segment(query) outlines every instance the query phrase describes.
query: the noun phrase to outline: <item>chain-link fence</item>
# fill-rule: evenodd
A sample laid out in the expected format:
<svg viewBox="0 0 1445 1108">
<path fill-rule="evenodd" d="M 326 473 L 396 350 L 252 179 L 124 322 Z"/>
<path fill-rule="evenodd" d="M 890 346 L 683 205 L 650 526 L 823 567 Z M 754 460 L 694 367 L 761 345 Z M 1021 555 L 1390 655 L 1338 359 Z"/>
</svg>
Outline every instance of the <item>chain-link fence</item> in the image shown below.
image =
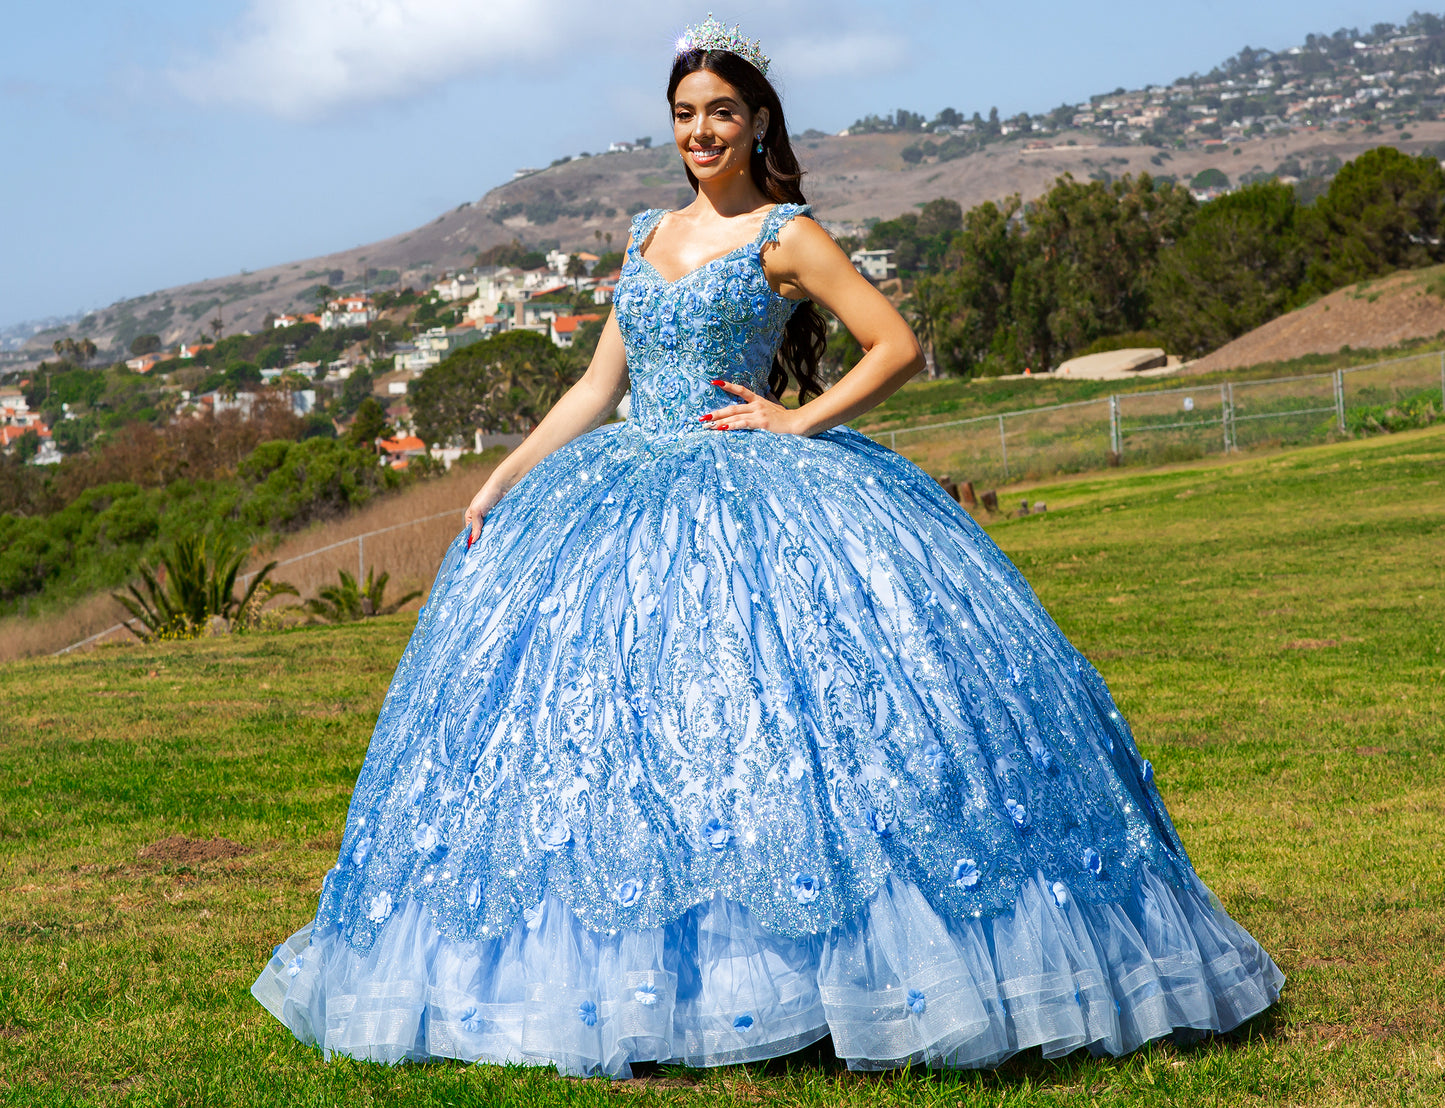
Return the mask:
<svg viewBox="0 0 1445 1108">
<path fill-rule="evenodd" d="M 874 433 L 873 437 L 932 473 L 980 483 L 998 484 L 1120 465 L 1151 465 L 1194 459 L 1217 453 L 1324 442 L 1372 430 L 1402 426 L 1445 411 L 1445 353 L 1428 353 L 1317 374 L 1120 393 L 1087 401 L 1046 406 Z"/>
</svg>

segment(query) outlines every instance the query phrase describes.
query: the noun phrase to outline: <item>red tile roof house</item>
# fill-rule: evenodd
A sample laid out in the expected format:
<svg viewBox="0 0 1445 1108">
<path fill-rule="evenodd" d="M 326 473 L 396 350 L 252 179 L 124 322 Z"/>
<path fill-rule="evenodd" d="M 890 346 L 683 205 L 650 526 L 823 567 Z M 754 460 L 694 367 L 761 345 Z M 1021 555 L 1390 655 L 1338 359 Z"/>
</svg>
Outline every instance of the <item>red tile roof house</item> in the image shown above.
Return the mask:
<svg viewBox="0 0 1445 1108">
<path fill-rule="evenodd" d="M 550 339 L 558 347 L 566 348 L 571 346 L 575 338 L 577 330 L 586 322 L 597 320 L 603 318 L 598 314 L 585 314 L 574 316 L 562 316 L 554 317 L 550 322 Z"/>
<path fill-rule="evenodd" d="M 411 458 L 427 455 L 426 443 L 414 434 L 390 439 L 379 440 L 378 444 L 383 452 L 383 463 L 394 469 L 406 468 Z"/>
<path fill-rule="evenodd" d="M 31 410 L 22 389 L 14 386 L 0 387 L 0 424 L 25 428 L 42 423 L 40 412 Z"/>
<path fill-rule="evenodd" d="M 159 362 L 174 356 L 163 353 L 152 353 L 128 359 L 125 364 L 128 368 L 137 373 L 147 373 Z"/>
<path fill-rule="evenodd" d="M 49 428 L 43 423 L 37 423 L 30 426 L 16 426 L 10 425 L 0 426 L 0 449 L 9 452 L 14 442 L 31 430 L 35 431 L 42 441 L 50 439 L 52 434 Z"/>
</svg>

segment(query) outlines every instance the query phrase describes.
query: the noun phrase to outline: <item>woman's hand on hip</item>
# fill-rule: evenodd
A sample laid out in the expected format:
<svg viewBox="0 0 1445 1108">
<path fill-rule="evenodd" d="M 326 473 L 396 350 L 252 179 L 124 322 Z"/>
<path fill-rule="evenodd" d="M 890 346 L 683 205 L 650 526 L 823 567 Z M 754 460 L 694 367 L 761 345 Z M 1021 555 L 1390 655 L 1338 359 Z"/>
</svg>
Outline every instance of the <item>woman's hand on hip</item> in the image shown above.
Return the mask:
<svg viewBox="0 0 1445 1108">
<path fill-rule="evenodd" d="M 465 511 L 464 520 L 469 529 L 467 545 L 469 549 L 472 544 L 480 535 L 485 517 L 501 498 L 504 491 L 490 480 L 476 494 Z"/>
<path fill-rule="evenodd" d="M 751 429 L 767 430 L 782 434 L 803 434 L 803 425 L 795 410 L 784 407 L 769 396 L 763 397 L 742 385 L 715 378 L 712 383 L 738 398 L 740 402 L 704 414 L 698 418 L 712 429 L 723 431 Z"/>
</svg>

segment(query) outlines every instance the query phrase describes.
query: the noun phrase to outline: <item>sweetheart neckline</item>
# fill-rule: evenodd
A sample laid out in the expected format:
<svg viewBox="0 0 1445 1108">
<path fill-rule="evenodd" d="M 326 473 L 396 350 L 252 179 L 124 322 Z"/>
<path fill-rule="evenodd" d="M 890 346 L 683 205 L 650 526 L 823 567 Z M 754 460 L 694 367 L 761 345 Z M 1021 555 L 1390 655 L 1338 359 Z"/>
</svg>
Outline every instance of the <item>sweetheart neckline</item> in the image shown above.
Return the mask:
<svg viewBox="0 0 1445 1108">
<path fill-rule="evenodd" d="M 726 259 L 756 244 L 751 241 L 742 244 L 695 267 L 675 279 L 668 280 L 650 260 L 646 258 L 639 248 L 636 252 L 637 259 L 648 267 L 661 283 L 667 286 L 678 285 L 690 277 L 717 263 Z"/>
</svg>

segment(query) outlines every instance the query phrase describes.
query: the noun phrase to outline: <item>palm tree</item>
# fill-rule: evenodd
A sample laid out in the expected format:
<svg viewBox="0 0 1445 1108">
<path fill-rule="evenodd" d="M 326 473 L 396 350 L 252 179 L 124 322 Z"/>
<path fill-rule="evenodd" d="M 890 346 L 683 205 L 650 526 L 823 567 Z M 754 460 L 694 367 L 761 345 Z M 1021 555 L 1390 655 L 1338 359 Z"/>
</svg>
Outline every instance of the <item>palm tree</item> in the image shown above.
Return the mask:
<svg viewBox="0 0 1445 1108">
<path fill-rule="evenodd" d="M 145 629 L 130 628 L 143 642 L 161 638 L 188 638 L 198 633 L 214 615 L 229 620 L 247 608 L 264 584 L 268 595 L 299 595 L 292 585 L 266 580 L 278 563 L 274 560 L 258 571 L 243 596 L 237 599 L 233 591 L 237 574 L 248 553 L 222 538 L 196 534 L 176 539 L 163 553 L 159 570 L 142 561 L 138 567 L 145 594 L 133 583 L 128 586 L 130 595 L 111 594 Z"/>
<path fill-rule="evenodd" d="M 388 605 L 384 603 L 384 596 L 390 573 L 383 573 L 376 579 L 374 569 L 368 570 L 364 585 L 358 585 L 356 577 L 343 570 L 339 570 L 339 584 L 324 587 L 318 590 L 318 596 L 307 601 L 305 607 L 319 618 L 330 623 L 354 622 L 372 616 L 393 614 L 405 604 L 422 595 L 421 590 L 413 590 Z"/>
<path fill-rule="evenodd" d="M 588 276 L 586 264 L 578 253 L 574 252 L 569 258 L 566 269 L 566 276 L 571 279 L 575 290 L 580 279 Z"/>
<path fill-rule="evenodd" d="M 916 332 L 924 349 L 928 379 L 936 378 L 935 342 L 936 332 L 945 310 L 946 298 L 940 285 L 934 278 L 922 277 L 915 282 L 911 295 L 901 305 L 905 317 Z"/>
</svg>

